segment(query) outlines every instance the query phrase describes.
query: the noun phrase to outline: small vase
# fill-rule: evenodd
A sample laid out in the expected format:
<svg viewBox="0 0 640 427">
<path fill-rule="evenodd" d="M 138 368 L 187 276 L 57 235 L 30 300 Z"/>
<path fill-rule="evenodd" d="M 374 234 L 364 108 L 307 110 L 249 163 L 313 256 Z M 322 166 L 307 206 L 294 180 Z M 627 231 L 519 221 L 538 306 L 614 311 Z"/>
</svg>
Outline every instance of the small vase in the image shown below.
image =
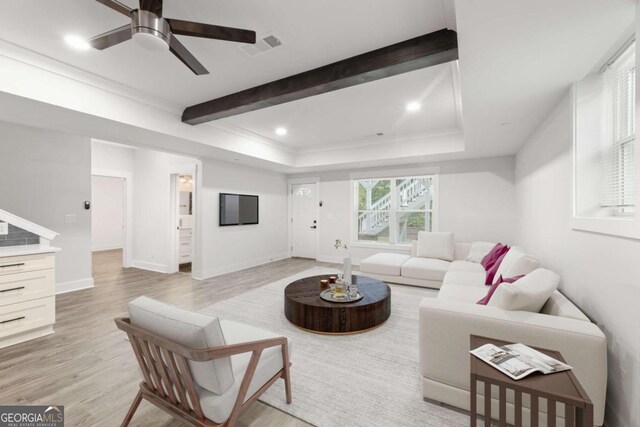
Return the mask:
<svg viewBox="0 0 640 427">
<path fill-rule="evenodd" d="M 352 276 L 352 271 L 351 256 L 347 256 L 343 261 L 343 278 L 345 285 L 347 285 L 351 284 Z"/>
</svg>

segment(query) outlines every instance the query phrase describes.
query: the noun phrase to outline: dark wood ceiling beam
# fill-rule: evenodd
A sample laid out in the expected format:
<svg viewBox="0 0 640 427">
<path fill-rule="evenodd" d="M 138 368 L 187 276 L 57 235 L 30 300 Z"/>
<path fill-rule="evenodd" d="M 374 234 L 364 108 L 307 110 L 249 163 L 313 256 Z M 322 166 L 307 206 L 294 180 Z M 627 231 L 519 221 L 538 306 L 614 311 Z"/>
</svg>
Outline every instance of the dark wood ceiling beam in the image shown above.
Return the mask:
<svg viewBox="0 0 640 427">
<path fill-rule="evenodd" d="M 392 76 L 424 68 L 458 59 L 457 34 L 454 30 L 443 29 L 324 66 L 189 107 L 184 110 L 182 118 L 183 122 L 195 125 L 268 107 Z"/>
</svg>

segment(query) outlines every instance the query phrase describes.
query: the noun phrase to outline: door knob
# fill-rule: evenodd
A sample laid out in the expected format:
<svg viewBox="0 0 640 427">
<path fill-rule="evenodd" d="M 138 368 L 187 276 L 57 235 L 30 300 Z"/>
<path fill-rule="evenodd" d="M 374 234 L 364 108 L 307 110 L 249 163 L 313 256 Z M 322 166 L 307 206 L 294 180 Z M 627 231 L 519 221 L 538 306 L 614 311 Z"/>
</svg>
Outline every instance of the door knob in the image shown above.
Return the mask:
<svg viewBox="0 0 640 427">
<path fill-rule="evenodd" d="M 316 229 L 318 227 L 314 225 L 314 226 L 309 227 L 312 229 Z"/>
</svg>

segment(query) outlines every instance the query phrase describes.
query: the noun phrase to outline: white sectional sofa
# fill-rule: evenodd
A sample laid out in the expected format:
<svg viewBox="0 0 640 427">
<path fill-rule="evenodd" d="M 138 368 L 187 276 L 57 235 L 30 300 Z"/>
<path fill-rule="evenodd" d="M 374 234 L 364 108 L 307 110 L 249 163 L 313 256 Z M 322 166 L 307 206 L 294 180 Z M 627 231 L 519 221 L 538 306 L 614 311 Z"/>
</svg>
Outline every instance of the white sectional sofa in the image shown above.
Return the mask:
<svg viewBox="0 0 640 427">
<path fill-rule="evenodd" d="M 440 289 L 445 275 L 457 262 L 464 262 L 472 243 L 454 243 L 454 257 L 452 261 L 433 258 L 417 257 L 417 242 L 412 243 L 411 255 L 392 253 L 380 253 L 367 258 L 361 261 L 359 270 L 369 276 L 386 282 Z"/>
<path fill-rule="evenodd" d="M 607 376 L 607 361 L 606 338 L 600 329 L 558 290 L 550 291 L 544 299 L 521 309 L 505 309 L 509 296 L 506 290 L 499 295 L 505 285 L 499 285 L 488 306 L 476 303 L 487 294 L 490 286 L 485 285 L 486 273 L 481 264 L 465 260 L 472 244 L 456 243 L 453 260 L 423 259 L 418 258 L 415 243 L 411 255 L 379 254 L 364 260 L 359 267 L 363 273 L 389 282 L 436 288 L 440 288 L 437 298 L 425 298 L 421 301 L 419 317 L 419 345 L 422 391 L 425 398 L 469 410 L 469 366 L 470 334 L 478 335 L 560 351 L 594 404 L 594 423 L 598 426 L 603 425 Z M 505 277 L 525 276 L 513 284 L 514 289 L 543 287 L 551 281 L 554 289 L 560 279 L 556 274 L 539 267 L 540 262 L 518 247 L 512 247 L 502 261 L 496 275 Z M 557 424 L 564 425 L 564 410 L 557 410 Z M 523 420 L 529 420 L 527 396 L 524 400 Z M 493 414 L 498 412 L 497 396 L 492 396 Z M 478 411 L 483 414 L 484 402 L 480 397 Z M 513 424 L 511 403 L 508 407 L 509 422 Z M 541 411 L 546 412 L 546 405 L 541 402 Z M 508 395 L 508 401 L 512 402 L 512 395 Z"/>
</svg>

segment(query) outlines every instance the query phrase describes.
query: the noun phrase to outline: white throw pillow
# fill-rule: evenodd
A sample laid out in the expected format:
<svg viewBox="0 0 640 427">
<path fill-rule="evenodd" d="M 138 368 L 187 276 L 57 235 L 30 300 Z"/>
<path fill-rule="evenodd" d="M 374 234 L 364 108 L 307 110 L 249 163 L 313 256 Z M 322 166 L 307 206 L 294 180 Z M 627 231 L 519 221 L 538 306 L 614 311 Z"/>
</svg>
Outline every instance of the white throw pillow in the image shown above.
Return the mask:
<svg viewBox="0 0 640 427">
<path fill-rule="evenodd" d="M 503 283 L 498 286 L 490 300 L 487 306 L 494 306 L 506 310 L 520 310 L 538 313 L 557 288 L 560 280 L 558 275 L 546 269 L 539 268 L 529 274 L 513 283 Z"/>
<path fill-rule="evenodd" d="M 523 254 L 516 258 L 510 266 L 501 273 L 504 278 L 510 278 L 522 275 L 527 275 L 535 270 L 540 267 L 540 261 L 529 255 Z"/>
<path fill-rule="evenodd" d="M 479 241 L 474 241 L 471 245 L 469 252 L 465 260 L 471 262 L 480 263 L 485 256 L 496 246 L 496 243 L 485 242 Z"/>
<path fill-rule="evenodd" d="M 420 231 L 418 234 L 417 253 L 417 257 L 443 259 L 451 262 L 454 258 L 455 246 L 453 233 L 449 232 L 432 232 Z"/>
<path fill-rule="evenodd" d="M 182 309 L 153 299 L 146 296 L 142 296 L 128 303 L 131 324 L 180 344 L 196 349 L 216 347 L 226 345 L 222 330 L 217 317 L 207 315 Z M 234 382 L 231 360 L 228 356 L 205 362 L 199 362 L 189 361 L 189 366 L 195 382 L 200 386 L 216 394 L 222 394 L 229 389 Z"/>
</svg>

